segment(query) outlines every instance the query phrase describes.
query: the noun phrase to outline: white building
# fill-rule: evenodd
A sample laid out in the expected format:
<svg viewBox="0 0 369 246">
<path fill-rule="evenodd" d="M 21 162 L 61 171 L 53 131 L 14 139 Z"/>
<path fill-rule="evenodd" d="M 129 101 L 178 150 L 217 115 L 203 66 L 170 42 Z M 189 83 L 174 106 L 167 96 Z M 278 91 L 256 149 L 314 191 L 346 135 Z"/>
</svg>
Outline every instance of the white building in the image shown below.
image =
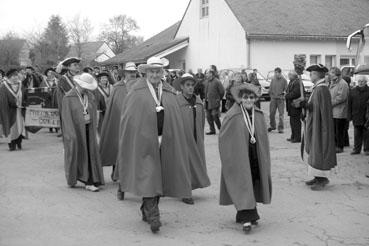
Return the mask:
<svg viewBox="0 0 369 246">
<path fill-rule="evenodd" d="M 199 68 L 207 68 L 211 64 L 215 64 L 219 69 L 248 67 L 257 69 L 264 74 L 278 66 L 284 69 L 294 68 L 292 63 L 295 54 L 305 54 L 307 58 L 307 65 L 321 63 L 329 67 L 336 66 L 353 65 L 355 61 L 355 53 L 346 49 L 345 44 L 347 35 L 360 28 L 369 21 L 369 0 L 363 0 L 232 0 L 190 0 L 188 6 L 181 21 L 135 48 L 121 54 L 107 62 L 124 63 L 130 60 L 140 63 L 149 57 L 155 55 L 168 58 L 171 63 L 171 68 L 191 69 L 195 71 Z"/>
</svg>

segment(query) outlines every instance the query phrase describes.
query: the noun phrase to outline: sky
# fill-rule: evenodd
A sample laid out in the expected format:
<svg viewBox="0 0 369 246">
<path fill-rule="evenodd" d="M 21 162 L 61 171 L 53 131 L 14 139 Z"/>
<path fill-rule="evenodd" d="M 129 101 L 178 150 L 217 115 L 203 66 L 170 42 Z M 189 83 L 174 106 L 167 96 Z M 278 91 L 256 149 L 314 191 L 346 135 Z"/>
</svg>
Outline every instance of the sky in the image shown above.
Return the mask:
<svg viewBox="0 0 369 246">
<path fill-rule="evenodd" d="M 135 34 L 144 37 L 145 40 L 158 33 L 181 19 L 186 9 L 189 0 L 100 0 L 96 1 L 88 0 L 61 0 L 57 1 L 49 0 L 0 0 L 0 36 L 2 36 L 10 31 L 17 33 L 21 37 L 26 37 L 33 32 L 41 32 L 46 26 L 51 15 L 56 14 L 61 16 L 65 24 L 78 15 L 82 18 L 87 18 L 91 21 L 93 28 L 93 39 L 96 38 L 110 18 L 117 15 L 124 14 L 131 17 L 136 20 L 140 28 Z"/>
</svg>

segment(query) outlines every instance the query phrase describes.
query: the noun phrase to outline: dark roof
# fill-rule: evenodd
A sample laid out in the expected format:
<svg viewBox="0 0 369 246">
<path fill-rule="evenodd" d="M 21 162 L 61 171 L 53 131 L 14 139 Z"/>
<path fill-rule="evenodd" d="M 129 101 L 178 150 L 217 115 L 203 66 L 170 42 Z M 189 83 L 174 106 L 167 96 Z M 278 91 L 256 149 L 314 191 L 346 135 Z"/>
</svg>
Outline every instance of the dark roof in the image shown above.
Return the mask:
<svg viewBox="0 0 369 246">
<path fill-rule="evenodd" d="M 131 62 L 140 63 L 146 62 L 147 59 L 156 54 L 161 52 L 182 42 L 189 38 L 174 38 L 178 27 L 179 27 L 180 22 L 178 22 L 173 25 L 135 47 L 125 51 L 108 60 L 102 63 L 107 65 L 112 64 L 125 63 L 131 61 Z"/>
<path fill-rule="evenodd" d="M 97 41 L 95 42 L 87 42 L 81 43 L 81 48 L 82 60 L 88 62 L 92 61 L 97 58 L 100 54 L 97 53 L 98 49 L 104 44 L 104 41 Z M 79 56 L 77 46 L 75 45 L 73 45 L 70 49 L 66 57 L 77 57 Z"/>
<path fill-rule="evenodd" d="M 341 38 L 346 37 L 354 31 L 369 23 L 369 0 L 225 0 L 246 32 L 249 37 L 264 37 L 271 36 L 290 37 L 329 38 Z"/>
</svg>

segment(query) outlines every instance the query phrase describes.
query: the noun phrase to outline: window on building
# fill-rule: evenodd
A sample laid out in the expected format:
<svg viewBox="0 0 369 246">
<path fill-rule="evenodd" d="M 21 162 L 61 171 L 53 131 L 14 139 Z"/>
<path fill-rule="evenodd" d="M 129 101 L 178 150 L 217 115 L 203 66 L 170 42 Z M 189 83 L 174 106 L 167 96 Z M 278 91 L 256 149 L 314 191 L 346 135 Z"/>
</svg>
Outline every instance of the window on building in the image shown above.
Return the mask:
<svg viewBox="0 0 369 246">
<path fill-rule="evenodd" d="M 355 57 L 342 57 L 341 55 L 340 60 L 340 64 L 341 68 L 343 66 L 355 66 L 355 61 L 356 63 Z"/>
<path fill-rule="evenodd" d="M 334 55 L 326 55 L 325 58 L 325 66 L 328 68 L 335 67 L 336 65 L 336 56 Z"/>
<path fill-rule="evenodd" d="M 201 18 L 203 18 L 208 17 L 209 13 L 209 0 L 200 0 L 201 5 L 200 8 L 200 14 Z"/>
<path fill-rule="evenodd" d="M 310 55 L 310 63 L 311 65 L 316 64 L 322 63 L 321 62 L 321 55 Z"/>
</svg>

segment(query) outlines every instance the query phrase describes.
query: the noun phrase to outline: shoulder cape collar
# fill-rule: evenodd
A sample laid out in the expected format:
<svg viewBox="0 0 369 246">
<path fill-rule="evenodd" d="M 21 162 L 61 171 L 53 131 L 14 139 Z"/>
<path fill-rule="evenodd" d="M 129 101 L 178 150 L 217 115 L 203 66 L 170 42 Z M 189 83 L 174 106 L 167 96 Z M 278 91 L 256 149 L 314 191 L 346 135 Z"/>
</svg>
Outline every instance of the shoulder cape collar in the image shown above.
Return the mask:
<svg viewBox="0 0 369 246">
<path fill-rule="evenodd" d="M 145 78 L 140 78 L 135 84 L 134 90 L 148 89 L 147 83 Z M 162 80 L 163 86 L 163 91 L 169 92 L 174 94 L 178 94 L 177 93 L 173 87 L 172 87 L 167 83 L 163 81 Z"/>
</svg>

